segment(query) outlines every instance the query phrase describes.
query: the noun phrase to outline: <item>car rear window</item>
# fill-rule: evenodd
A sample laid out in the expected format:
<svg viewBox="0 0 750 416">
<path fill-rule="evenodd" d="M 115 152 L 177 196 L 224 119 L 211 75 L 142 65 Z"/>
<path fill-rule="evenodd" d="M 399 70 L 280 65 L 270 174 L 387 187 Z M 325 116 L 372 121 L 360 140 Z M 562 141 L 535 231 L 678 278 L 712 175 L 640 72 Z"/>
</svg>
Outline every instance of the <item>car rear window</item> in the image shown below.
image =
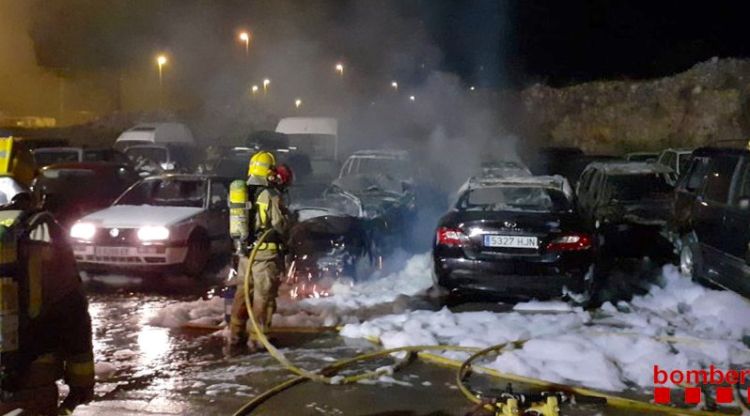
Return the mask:
<svg viewBox="0 0 750 416">
<path fill-rule="evenodd" d="M 501 187 L 491 187 L 471 189 L 465 192 L 458 201 L 457 208 L 464 211 L 518 211 L 551 212 L 563 211 L 570 209 L 570 203 L 562 192 L 552 189 L 538 187 L 518 186 L 505 186 Z"/>
<path fill-rule="evenodd" d="M 34 159 L 38 166 L 48 166 L 53 164 L 73 162 L 79 162 L 79 151 L 59 151 L 41 152 L 37 151 L 34 155 Z"/>
<path fill-rule="evenodd" d="M 670 193 L 673 188 L 667 182 L 665 174 L 651 173 L 643 173 L 641 174 L 613 175 L 609 177 L 608 182 L 613 194 L 614 199 L 629 201 L 634 200 L 640 200 L 647 197 L 655 195 L 662 195 Z"/>
</svg>

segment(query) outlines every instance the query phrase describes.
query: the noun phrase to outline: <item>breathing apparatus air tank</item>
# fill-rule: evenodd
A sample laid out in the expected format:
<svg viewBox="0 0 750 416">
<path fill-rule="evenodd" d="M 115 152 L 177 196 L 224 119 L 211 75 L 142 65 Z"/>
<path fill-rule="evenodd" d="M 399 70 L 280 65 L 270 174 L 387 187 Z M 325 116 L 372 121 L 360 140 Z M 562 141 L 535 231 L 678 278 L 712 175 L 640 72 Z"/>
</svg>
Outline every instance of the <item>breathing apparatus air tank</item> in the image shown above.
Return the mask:
<svg viewBox="0 0 750 416">
<path fill-rule="evenodd" d="M 229 196 L 229 219 L 230 235 L 235 244 L 236 249 L 243 249 L 247 244 L 249 236 L 249 222 L 247 205 L 248 201 L 248 190 L 245 181 L 241 180 L 236 180 L 230 183 Z"/>
</svg>

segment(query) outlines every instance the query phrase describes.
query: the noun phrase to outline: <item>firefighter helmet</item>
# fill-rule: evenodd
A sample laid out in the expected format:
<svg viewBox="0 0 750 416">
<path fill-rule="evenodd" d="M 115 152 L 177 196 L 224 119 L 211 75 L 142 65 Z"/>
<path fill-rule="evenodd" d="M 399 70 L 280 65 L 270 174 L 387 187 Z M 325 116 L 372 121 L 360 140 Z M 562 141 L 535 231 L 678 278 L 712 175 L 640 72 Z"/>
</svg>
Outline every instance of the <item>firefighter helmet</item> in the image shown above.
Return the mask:
<svg viewBox="0 0 750 416">
<path fill-rule="evenodd" d="M 272 172 L 270 171 L 274 168 L 276 161 L 272 153 L 265 151 L 260 151 L 252 156 L 250 160 L 248 172 L 248 176 L 251 176 L 267 178 Z"/>
<path fill-rule="evenodd" d="M 288 165 L 284 164 L 279 164 L 275 169 L 275 183 L 280 187 L 285 188 L 291 186 L 294 176 L 292 169 Z"/>
</svg>

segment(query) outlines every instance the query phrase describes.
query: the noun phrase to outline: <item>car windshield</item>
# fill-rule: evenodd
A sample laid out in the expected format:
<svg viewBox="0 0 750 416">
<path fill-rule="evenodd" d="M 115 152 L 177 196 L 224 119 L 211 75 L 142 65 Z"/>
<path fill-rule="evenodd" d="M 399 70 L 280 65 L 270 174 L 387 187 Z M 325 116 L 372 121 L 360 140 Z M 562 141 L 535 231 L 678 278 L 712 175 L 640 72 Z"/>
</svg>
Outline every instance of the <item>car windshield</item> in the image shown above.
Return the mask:
<svg viewBox="0 0 750 416">
<path fill-rule="evenodd" d="M 552 212 L 563 211 L 569 209 L 569 202 L 562 192 L 547 188 L 523 186 L 503 186 L 501 187 L 491 187 L 472 189 L 464 193 L 457 203 L 457 209 L 465 211 L 519 211 Z"/>
<path fill-rule="evenodd" d="M 402 160 L 386 158 L 359 158 L 358 164 L 355 172 L 354 170 L 350 173 L 369 174 L 376 174 L 386 172 L 393 177 L 401 179 L 409 179 L 411 175 L 409 175 L 408 170 L 409 165 L 406 161 Z"/>
<path fill-rule="evenodd" d="M 170 178 L 168 179 L 151 179 L 142 181 L 124 194 L 116 203 L 116 205 L 140 205 L 163 206 L 194 207 L 203 207 L 206 194 L 206 182 L 202 180 L 192 179 L 182 179 Z"/>
<path fill-rule="evenodd" d="M 124 152 L 133 160 L 138 160 L 142 158 L 155 162 L 159 163 L 163 163 L 167 161 L 167 151 L 165 148 L 155 147 L 131 147 Z"/>
<path fill-rule="evenodd" d="M 614 175 L 609 178 L 609 183 L 613 191 L 613 198 L 619 200 L 639 200 L 654 195 L 667 194 L 673 189 L 666 181 L 665 175 L 654 173 L 644 173 L 640 174 Z"/>
<path fill-rule="evenodd" d="M 69 151 L 38 151 L 34 153 L 35 162 L 40 166 L 48 166 L 53 164 L 75 162 L 79 162 L 79 152 L 76 150 L 71 150 Z"/>
</svg>

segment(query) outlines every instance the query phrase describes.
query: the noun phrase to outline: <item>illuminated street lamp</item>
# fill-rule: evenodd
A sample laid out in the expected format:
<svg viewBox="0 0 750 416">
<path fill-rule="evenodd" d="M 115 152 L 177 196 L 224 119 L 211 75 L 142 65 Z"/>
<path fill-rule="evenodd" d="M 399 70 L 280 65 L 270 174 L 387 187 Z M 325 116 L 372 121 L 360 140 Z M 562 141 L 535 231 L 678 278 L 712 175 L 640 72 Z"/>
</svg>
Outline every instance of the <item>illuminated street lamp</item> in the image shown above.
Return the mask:
<svg viewBox="0 0 750 416">
<path fill-rule="evenodd" d="M 469 90 L 473 92 L 476 89 L 475 86 L 470 86 Z"/>
<path fill-rule="evenodd" d="M 344 71 L 344 67 L 342 63 L 337 63 L 335 66 L 335 71 L 341 76 L 343 76 Z"/>
<path fill-rule="evenodd" d="M 300 98 L 296 98 L 294 104 L 295 104 L 295 108 L 298 109 L 300 108 L 302 104 L 302 100 Z"/>
<path fill-rule="evenodd" d="M 416 98 L 414 95 L 410 95 L 412 96 L 409 96 L 409 100 L 413 102 L 414 100 L 415 102 Z"/>
<path fill-rule="evenodd" d="M 270 79 L 267 78 L 263 80 L 263 86 L 264 94 L 267 94 L 269 86 L 271 82 Z"/>
<path fill-rule="evenodd" d="M 252 95 L 257 95 L 259 89 L 258 85 L 252 85 L 251 89 Z"/>
<path fill-rule="evenodd" d="M 398 89 L 398 83 L 396 81 L 392 81 L 391 83 L 391 87 L 395 90 L 397 91 Z"/>
<path fill-rule="evenodd" d="M 168 61 L 166 56 L 162 54 L 161 54 L 156 57 L 156 61 L 158 68 L 158 69 L 160 88 L 163 80 L 163 67 Z"/>
<path fill-rule="evenodd" d="M 158 66 L 159 86 L 159 108 L 163 108 L 163 69 L 164 65 L 166 65 L 168 61 L 167 57 L 163 54 L 159 54 L 156 58 L 157 68 Z"/>
<path fill-rule="evenodd" d="M 249 53 L 249 46 L 250 36 L 248 32 L 244 31 L 239 34 L 239 40 L 244 43 L 246 55 L 250 54 Z"/>
</svg>

